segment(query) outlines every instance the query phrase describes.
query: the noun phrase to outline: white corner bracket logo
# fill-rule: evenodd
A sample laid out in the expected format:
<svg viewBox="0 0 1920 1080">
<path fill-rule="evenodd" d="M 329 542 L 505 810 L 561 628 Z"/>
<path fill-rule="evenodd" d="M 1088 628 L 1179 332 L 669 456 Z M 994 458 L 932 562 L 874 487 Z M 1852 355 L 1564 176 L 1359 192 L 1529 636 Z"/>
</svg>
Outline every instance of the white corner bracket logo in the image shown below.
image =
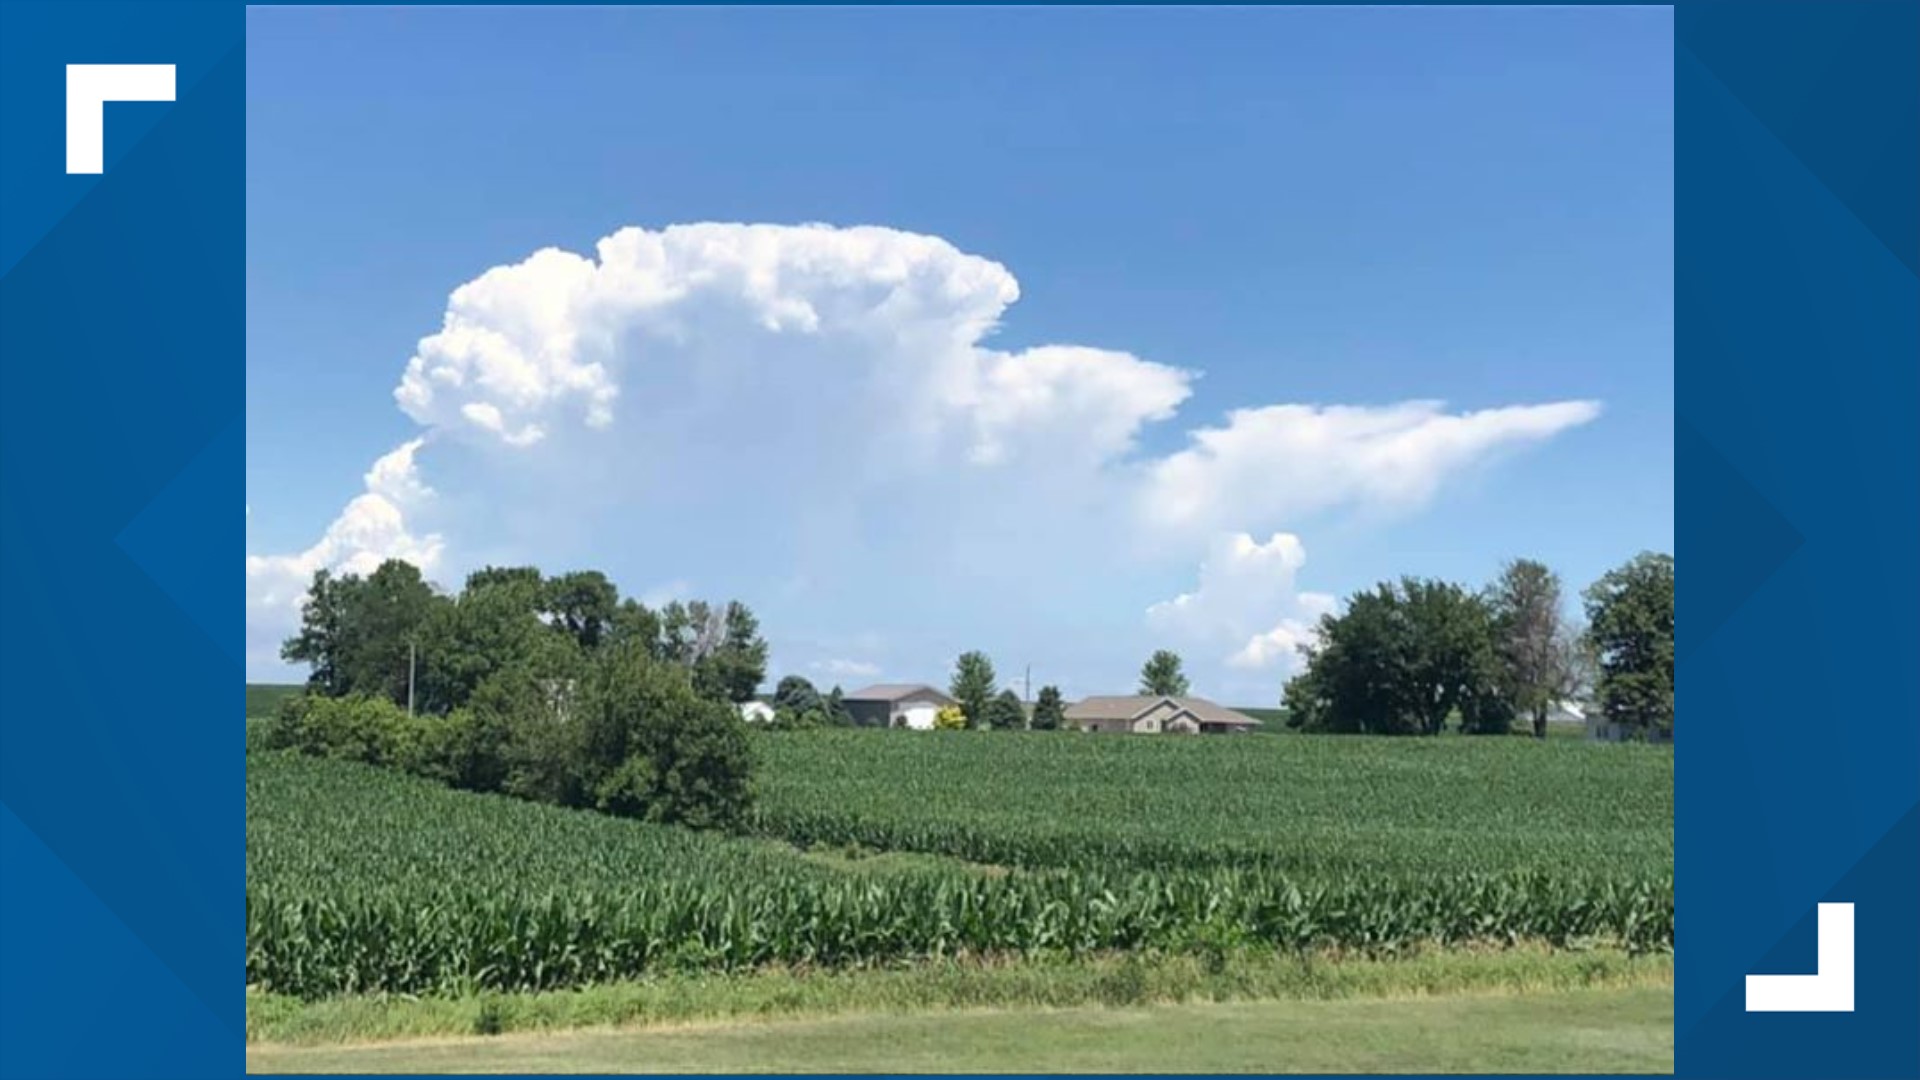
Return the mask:
<svg viewBox="0 0 1920 1080">
<path fill-rule="evenodd" d="M 68 64 L 66 68 L 66 173 L 71 174 L 99 174 L 103 172 L 104 142 L 104 103 L 112 101 L 170 102 L 175 100 L 175 66 L 170 64 Z"/>
<path fill-rule="evenodd" d="M 1850 903 L 1819 903 L 1817 909 L 1817 972 L 1811 975 L 1747 975 L 1746 980 L 1746 1012 L 1854 1012 L 1854 905 Z"/>
</svg>

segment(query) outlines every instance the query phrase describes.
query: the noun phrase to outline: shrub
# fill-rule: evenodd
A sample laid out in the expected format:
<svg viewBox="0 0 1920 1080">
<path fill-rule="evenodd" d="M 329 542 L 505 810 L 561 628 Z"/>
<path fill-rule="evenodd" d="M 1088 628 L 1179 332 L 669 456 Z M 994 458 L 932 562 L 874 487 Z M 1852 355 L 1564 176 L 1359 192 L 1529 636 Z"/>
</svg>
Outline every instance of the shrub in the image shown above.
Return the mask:
<svg viewBox="0 0 1920 1080">
<path fill-rule="evenodd" d="M 934 730 L 965 730 L 968 726 L 967 719 L 963 709 L 957 705 L 949 705 L 940 708 L 936 713 L 934 724 Z"/>
<path fill-rule="evenodd" d="M 444 725 L 437 718 L 409 716 L 406 711 L 383 697 L 354 695 L 340 698 L 302 696 L 286 700 L 262 733 L 262 743 L 270 749 L 294 749 L 313 755 L 389 766 L 429 775 L 435 774 Z"/>
</svg>

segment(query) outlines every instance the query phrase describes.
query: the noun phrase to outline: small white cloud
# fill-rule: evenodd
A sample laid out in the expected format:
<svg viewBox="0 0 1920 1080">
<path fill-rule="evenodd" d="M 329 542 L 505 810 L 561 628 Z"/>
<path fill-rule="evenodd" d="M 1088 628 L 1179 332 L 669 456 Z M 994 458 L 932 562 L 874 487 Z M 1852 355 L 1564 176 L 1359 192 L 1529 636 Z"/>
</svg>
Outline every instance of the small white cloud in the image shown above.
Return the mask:
<svg viewBox="0 0 1920 1080">
<path fill-rule="evenodd" d="M 851 659 L 835 658 L 809 663 L 809 669 L 824 675 L 837 678 L 855 678 L 870 679 L 877 676 L 882 669 L 877 664 Z"/>
</svg>

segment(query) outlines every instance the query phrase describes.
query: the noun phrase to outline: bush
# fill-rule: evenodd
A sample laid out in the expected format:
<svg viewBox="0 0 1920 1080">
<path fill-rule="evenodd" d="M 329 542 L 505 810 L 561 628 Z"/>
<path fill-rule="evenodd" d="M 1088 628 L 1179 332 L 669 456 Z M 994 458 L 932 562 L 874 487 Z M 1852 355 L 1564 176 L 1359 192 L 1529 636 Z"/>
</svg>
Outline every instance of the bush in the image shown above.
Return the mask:
<svg viewBox="0 0 1920 1080">
<path fill-rule="evenodd" d="M 393 767 L 445 779 L 443 764 L 446 722 L 438 718 L 413 716 L 383 697 L 354 695 L 340 698 L 302 696 L 286 700 L 261 733 L 261 744 L 270 749 L 294 749 L 313 755 Z"/>
<path fill-rule="evenodd" d="M 967 719 L 963 709 L 956 705 L 949 705 L 940 708 L 936 713 L 934 724 L 934 730 L 965 730 L 968 726 Z"/>
</svg>

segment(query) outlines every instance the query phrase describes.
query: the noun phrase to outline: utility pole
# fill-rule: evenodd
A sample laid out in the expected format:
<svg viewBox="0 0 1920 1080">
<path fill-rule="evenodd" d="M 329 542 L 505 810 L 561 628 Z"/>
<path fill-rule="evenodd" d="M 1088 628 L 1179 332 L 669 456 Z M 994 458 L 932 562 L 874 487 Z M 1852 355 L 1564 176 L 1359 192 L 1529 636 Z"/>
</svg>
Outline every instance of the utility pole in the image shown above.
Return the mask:
<svg viewBox="0 0 1920 1080">
<path fill-rule="evenodd" d="M 410 718 L 414 716 L 415 708 L 415 679 L 416 657 L 416 646 L 414 641 L 410 640 L 409 645 L 408 707 L 408 713 Z"/>
</svg>

